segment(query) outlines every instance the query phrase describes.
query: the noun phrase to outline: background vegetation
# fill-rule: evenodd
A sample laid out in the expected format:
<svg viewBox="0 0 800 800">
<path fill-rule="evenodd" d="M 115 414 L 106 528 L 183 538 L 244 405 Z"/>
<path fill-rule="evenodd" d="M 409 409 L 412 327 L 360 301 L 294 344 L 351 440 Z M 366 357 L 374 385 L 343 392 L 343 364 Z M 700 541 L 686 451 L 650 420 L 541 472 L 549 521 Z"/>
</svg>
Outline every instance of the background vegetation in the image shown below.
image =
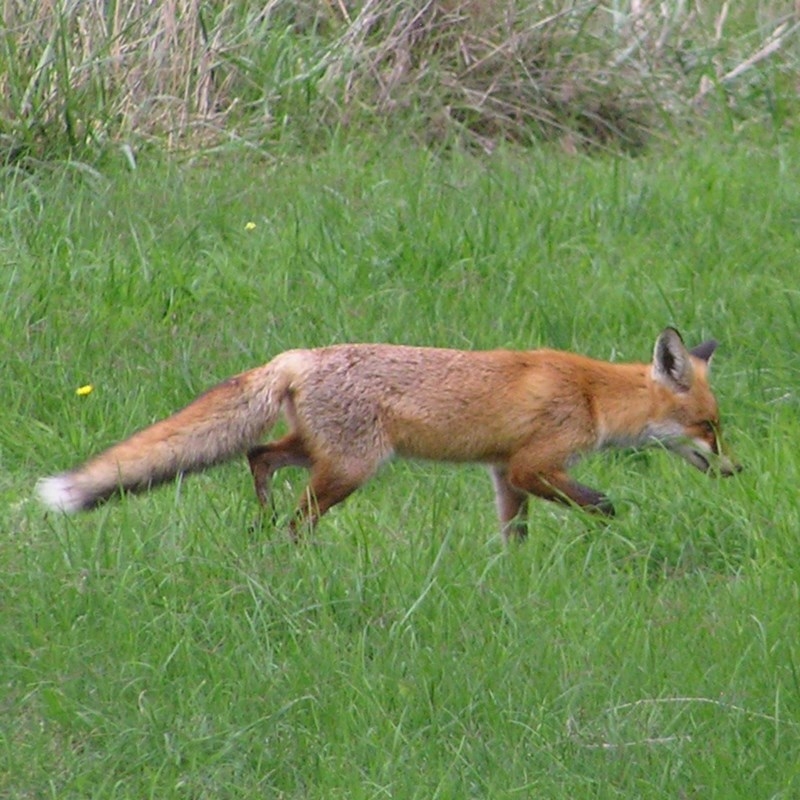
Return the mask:
<svg viewBox="0 0 800 800">
<path fill-rule="evenodd" d="M 791 798 L 800 792 L 800 682 L 798 678 L 798 476 L 800 352 L 797 272 L 800 214 L 796 20 L 785 4 L 411 4 L 186 4 L 5 4 L 2 120 L 5 163 L 0 173 L 0 495 L 0 796 L 14 798 L 563 798 Z M 645 360 L 663 325 L 677 324 L 690 344 L 713 335 L 722 342 L 712 371 L 729 443 L 747 470 L 735 479 L 715 482 L 662 452 L 604 454 L 576 466 L 578 478 L 611 494 L 620 514 L 610 525 L 535 503 L 526 545 L 504 549 L 496 532 L 490 484 L 482 468 L 398 462 L 324 519 L 311 545 L 292 547 L 278 527 L 260 521 L 243 462 L 72 518 L 45 513 L 32 496 L 36 478 L 67 467 L 188 401 L 211 384 L 288 348 L 347 340 L 375 340 L 469 347 L 562 347 L 613 360 Z M 275 480 L 279 512 L 285 519 L 304 480 L 290 469 Z"/>
<path fill-rule="evenodd" d="M 501 141 L 528 143 L 535 139 L 557 139 L 568 150 L 591 145 L 639 149 L 655 134 L 672 138 L 721 109 L 731 124 L 770 116 L 780 125 L 797 111 L 798 11 L 785 2 L 696 3 L 685 0 L 612 2 L 441 0 L 346 2 L 342 0 L 261 1 L 184 0 L 113 2 L 94 0 L 7 0 L 0 37 L 0 132 L 6 159 L 101 150 L 110 140 L 137 147 L 145 140 L 180 148 L 228 144 L 320 146 L 338 131 L 407 127 L 421 143 L 462 141 L 489 152 Z"/>
</svg>

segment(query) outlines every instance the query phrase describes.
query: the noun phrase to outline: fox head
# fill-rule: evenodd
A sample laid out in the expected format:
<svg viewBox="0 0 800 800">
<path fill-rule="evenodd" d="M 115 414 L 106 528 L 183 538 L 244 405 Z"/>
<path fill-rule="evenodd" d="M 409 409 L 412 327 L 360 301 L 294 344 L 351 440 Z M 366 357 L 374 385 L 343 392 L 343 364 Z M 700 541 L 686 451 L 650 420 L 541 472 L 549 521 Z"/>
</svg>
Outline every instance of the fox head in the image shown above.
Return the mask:
<svg viewBox="0 0 800 800">
<path fill-rule="evenodd" d="M 661 414 L 648 427 L 648 435 L 702 471 L 729 477 L 742 468 L 726 454 L 722 445 L 718 405 L 708 383 L 710 363 L 718 343 L 711 339 L 690 350 L 686 348 L 680 335 L 674 328 L 666 328 L 656 340 L 650 376 L 662 396 L 657 404 Z"/>
</svg>

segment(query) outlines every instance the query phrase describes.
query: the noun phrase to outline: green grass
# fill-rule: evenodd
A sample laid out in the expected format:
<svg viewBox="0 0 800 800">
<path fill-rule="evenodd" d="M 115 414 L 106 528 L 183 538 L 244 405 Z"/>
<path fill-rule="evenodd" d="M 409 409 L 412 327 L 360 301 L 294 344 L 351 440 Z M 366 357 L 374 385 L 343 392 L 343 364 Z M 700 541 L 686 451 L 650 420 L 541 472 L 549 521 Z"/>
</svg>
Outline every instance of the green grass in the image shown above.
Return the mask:
<svg viewBox="0 0 800 800">
<path fill-rule="evenodd" d="M 182 162 L 141 159 L 136 172 L 111 158 L 96 171 L 77 164 L 2 174 L 0 336 L 4 399 L 0 415 L 0 499 L 5 532 L 0 541 L 0 795 L 17 798 L 555 798 L 796 797 L 800 791 L 800 685 L 798 677 L 798 326 L 797 231 L 800 226 L 800 144 L 792 139 L 758 141 L 725 135 L 636 160 L 567 158 L 553 150 L 496 153 L 492 159 L 433 154 L 397 141 L 336 146 L 314 158 L 260 161 L 248 156 Z M 69 519 L 43 512 L 31 495 L 36 478 L 65 468 L 186 402 L 209 385 L 291 347 L 368 339 L 468 347 L 562 347 L 617 360 L 647 360 L 658 331 L 677 324 L 691 345 L 711 335 L 722 341 L 712 371 L 729 442 L 747 470 L 735 479 L 714 482 L 663 452 L 605 454 L 579 464 L 575 475 L 610 494 L 620 513 L 609 525 L 535 503 L 528 543 L 504 549 L 497 535 L 489 480 L 480 468 L 397 463 L 323 520 L 311 545 L 295 547 L 269 525 L 253 526 L 257 508 L 243 462 Z M 288 515 L 303 478 L 289 470 L 275 481 L 279 510 Z M 78 398 L 76 388 L 89 382 L 95 391 Z"/>
</svg>

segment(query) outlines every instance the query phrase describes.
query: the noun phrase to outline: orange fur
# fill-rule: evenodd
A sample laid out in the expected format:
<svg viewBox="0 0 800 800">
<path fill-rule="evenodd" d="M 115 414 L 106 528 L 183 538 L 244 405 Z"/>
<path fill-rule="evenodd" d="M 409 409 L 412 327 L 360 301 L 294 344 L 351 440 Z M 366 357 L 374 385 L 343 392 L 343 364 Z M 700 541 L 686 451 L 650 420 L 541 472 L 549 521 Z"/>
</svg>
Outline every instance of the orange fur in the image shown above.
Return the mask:
<svg viewBox="0 0 800 800">
<path fill-rule="evenodd" d="M 78 468 L 40 482 L 39 491 L 46 504 L 68 512 L 91 507 L 120 490 L 142 490 L 179 475 L 199 470 L 246 452 L 260 503 L 269 502 L 269 481 L 276 470 L 289 464 L 310 469 L 309 488 L 302 495 L 293 528 L 311 523 L 362 485 L 392 456 L 488 464 L 492 475 L 503 533 L 523 533 L 526 501 L 530 494 L 611 515 L 614 508 L 605 496 L 570 479 L 566 469 L 574 457 L 605 446 L 639 446 L 658 440 L 703 470 L 713 466 L 724 475 L 739 469 L 720 449 L 717 405 L 706 377 L 715 342 L 706 343 L 689 352 L 674 329 L 666 329 L 658 338 L 652 364 L 614 364 L 554 350 L 478 352 L 376 344 L 355 344 L 285 352 L 265 365 L 233 377 L 205 393 L 182 410 L 101 453 Z M 258 442 L 282 412 L 291 430 L 283 438 L 265 445 Z"/>
</svg>

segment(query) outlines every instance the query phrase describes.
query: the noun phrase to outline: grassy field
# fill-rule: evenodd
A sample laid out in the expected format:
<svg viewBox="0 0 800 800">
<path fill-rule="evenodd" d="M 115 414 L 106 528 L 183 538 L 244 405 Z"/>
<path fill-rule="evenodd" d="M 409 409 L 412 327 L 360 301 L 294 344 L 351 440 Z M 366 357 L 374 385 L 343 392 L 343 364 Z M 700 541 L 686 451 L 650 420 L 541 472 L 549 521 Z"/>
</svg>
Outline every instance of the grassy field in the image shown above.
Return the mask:
<svg viewBox="0 0 800 800">
<path fill-rule="evenodd" d="M 800 705 L 798 457 L 800 142 L 790 136 L 742 136 L 730 131 L 637 159 L 567 157 L 555 150 L 497 151 L 491 158 L 432 153 L 400 141 L 336 145 L 314 157 L 267 160 L 245 155 L 182 161 L 140 158 L 137 170 L 112 155 L 97 169 L 78 164 L 2 172 L 0 338 L 4 402 L 0 408 L 0 563 L 0 796 L 24 798 L 787 798 L 800 796 Z M 690 345 L 714 335 L 721 343 L 712 371 L 729 443 L 747 470 L 735 479 L 714 482 L 663 452 L 605 454 L 579 464 L 575 475 L 610 494 L 619 514 L 609 525 L 540 503 L 533 506 L 528 543 L 505 549 L 497 535 L 490 483 L 481 468 L 398 462 L 324 520 L 310 546 L 293 547 L 280 529 L 255 525 L 256 505 L 243 461 L 72 519 L 45 513 L 32 496 L 35 479 L 66 467 L 185 403 L 209 385 L 291 347 L 364 339 L 474 348 L 557 346 L 612 360 L 648 360 L 657 333 L 668 323 L 679 327 Z M 303 476 L 289 470 L 275 480 L 279 511 L 289 514 Z"/>
</svg>

